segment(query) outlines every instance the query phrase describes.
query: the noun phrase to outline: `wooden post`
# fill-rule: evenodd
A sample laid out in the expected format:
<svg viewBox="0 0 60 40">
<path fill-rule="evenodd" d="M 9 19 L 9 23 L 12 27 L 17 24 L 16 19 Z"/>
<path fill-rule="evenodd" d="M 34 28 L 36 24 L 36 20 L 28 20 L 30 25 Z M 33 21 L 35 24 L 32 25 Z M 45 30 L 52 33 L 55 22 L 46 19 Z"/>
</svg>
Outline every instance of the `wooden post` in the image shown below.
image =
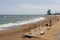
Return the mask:
<svg viewBox="0 0 60 40">
<path fill-rule="evenodd" d="M 35 25 L 35 32 L 36 30 L 36 23 Z"/>
<path fill-rule="evenodd" d="M 55 21 L 56 19 L 56 13 L 55 15 Z"/>
<path fill-rule="evenodd" d="M 30 30 L 30 24 L 29 27 L 29 35 L 31 35 Z"/>
<path fill-rule="evenodd" d="M 39 22 L 39 29 L 40 31 L 40 26 L 41 26 Z"/>
<path fill-rule="evenodd" d="M 50 20 L 50 28 L 51 26 L 51 18 Z"/>
</svg>

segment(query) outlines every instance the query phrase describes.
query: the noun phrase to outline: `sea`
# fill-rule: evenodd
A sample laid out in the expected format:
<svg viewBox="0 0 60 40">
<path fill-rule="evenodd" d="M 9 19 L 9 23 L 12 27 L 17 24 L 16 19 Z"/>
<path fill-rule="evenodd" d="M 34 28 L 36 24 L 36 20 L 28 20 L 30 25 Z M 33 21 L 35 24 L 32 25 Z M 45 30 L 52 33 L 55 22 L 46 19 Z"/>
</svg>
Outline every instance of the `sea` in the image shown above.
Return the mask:
<svg viewBox="0 0 60 40">
<path fill-rule="evenodd" d="M 46 16 L 48 15 L 0 15 L 0 31 L 10 30 L 14 28 L 15 30 L 15 28 L 20 27 L 21 22 L 22 23 L 25 23 L 31 20 L 32 21 L 39 19 L 41 17 Z M 57 36 L 57 40 L 60 40 L 60 32 Z M 17 27 L 17 25 L 18 25 L 18 26 Z"/>
<path fill-rule="evenodd" d="M 45 15 L 0 15 L 0 25 L 3 24 L 14 23 L 19 22 L 17 21 L 23 22 L 24 21 L 28 21 L 32 19 L 37 18 Z"/>
<path fill-rule="evenodd" d="M 45 15 L 0 15 L 0 30 L 4 30 L 11 29 L 9 27 L 13 28 L 11 27 L 15 28 L 13 27 L 17 28 L 16 27 L 21 25 L 19 24 L 22 24 L 27 23 L 35 20 L 36 22 L 38 18 L 39 20 L 39 16 L 41 18 L 43 16 L 47 16 Z M 30 21 L 30 20 L 31 20 L 32 21 Z"/>
</svg>

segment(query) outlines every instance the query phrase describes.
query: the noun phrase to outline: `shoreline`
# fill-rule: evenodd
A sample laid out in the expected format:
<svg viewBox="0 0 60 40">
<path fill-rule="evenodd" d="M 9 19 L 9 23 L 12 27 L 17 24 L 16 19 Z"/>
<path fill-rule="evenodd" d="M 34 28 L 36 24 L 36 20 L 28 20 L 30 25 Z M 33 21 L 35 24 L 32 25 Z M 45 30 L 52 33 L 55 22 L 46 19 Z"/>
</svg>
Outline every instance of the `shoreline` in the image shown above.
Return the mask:
<svg viewBox="0 0 60 40">
<path fill-rule="evenodd" d="M 37 33 L 38 35 L 35 35 L 35 36 L 39 37 L 38 39 L 42 38 L 42 39 L 47 39 L 47 37 L 50 37 L 50 38 L 48 38 L 48 40 L 55 40 L 55 37 L 56 37 L 57 34 L 57 32 L 59 32 L 59 30 L 58 31 L 59 27 L 57 28 L 56 26 L 58 26 L 58 24 L 60 24 L 60 23 L 59 23 L 60 21 L 59 22 L 57 21 L 58 18 L 60 20 L 60 16 L 57 16 L 55 21 L 55 16 L 45 16 L 45 18 L 47 18 L 46 20 L 43 21 L 38 21 L 38 22 L 32 24 L 25 24 L 25 25 L 23 25 L 21 27 L 13 30 L 8 30 L 8 31 L 0 31 L 0 39 L 3 39 L 3 40 L 5 39 L 8 40 L 9 39 L 9 40 L 14 40 L 15 39 L 15 40 L 18 40 L 18 39 L 23 39 L 23 40 L 28 39 L 26 38 L 24 39 L 24 38 L 22 38 L 23 35 L 20 34 L 24 33 L 24 32 L 29 32 L 29 25 L 31 28 L 30 28 L 30 31 L 31 29 L 34 29 L 41 26 L 43 27 L 46 26 L 47 23 L 50 28 L 50 19 L 52 20 L 52 23 L 51 24 L 52 26 L 51 26 L 52 28 L 50 30 L 46 30 L 46 33 L 44 35 L 41 36 L 39 33 Z M 20 35 L 20 36 L 17 36 L 17 35 Z M 53 36 L 52 39 L 51 36 Z M 36 25 L 36 27 L 34 25 Z M 52 31 L 54 31 L 54 33 Z M 56 36 L 54 37 L 54 35 Z M 12 36 L 12 38 L 10 36 Z M 17 37 L 17 39 L 15 37 Z M 9 39 L 10 37 L 11 39 Z M 18 37 L 21 37 L 21 38 Z M 35 39 L 37 40 L 36 38 Z M 56 27 L 54 28 L 54 27 Z M 55 29 L 53 30 L 53 29 Z M 52 33 L 50 34 L 50 33 Z M 14 34 L 12 35 L 12 34 Z M 9 35 L 11 35 L 9 36 Z M 39 35 L 40 35 L 40 36 Z M 8 37 L 8 38 L 7 37 Z M 7 38 L 7 39 L 6 39 Z M 32 39 L 31 40 L 32 40 Z"/>
<path fill-rule="evenodd" d="M 20 22 L 12 23 L 4 24 L 0 25 L 0 31 L 8 30 L 15 29 L 20 26 L 22 25 L 29 24 L 33 24 L 39 21 L 41 21 L 45 19 L 44 17 L 40 17 L 38 18 L 34 18 L 28 21 L 23 21 L 21 24 Z"/>
</svg>

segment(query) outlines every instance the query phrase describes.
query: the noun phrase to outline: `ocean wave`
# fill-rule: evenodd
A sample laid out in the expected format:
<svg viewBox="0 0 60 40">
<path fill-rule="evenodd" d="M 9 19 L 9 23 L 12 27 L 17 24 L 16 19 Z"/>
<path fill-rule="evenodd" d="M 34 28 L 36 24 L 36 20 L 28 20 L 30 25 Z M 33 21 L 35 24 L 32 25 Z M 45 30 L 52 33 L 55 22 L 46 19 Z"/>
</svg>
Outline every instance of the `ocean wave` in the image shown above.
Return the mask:
<svg viewBox="0 0 60 40">
<path fill-rule="evenodd" d="M 4 16 L 4 18 L 7 18 L 7 16 Z"/>
<path fill-rule="evenodd" d="M 0 30 L 4 30 L 13 29 L 21 26 L 22 25 L 35 22 L 40 21 L 46 19 L 44 17 L 40 17 L 38 18 L 34 18 L 28 21 L 21 21 L 23 22 L 17 21 L 16 23 L 12 23 L 4 24 L 0 25 Z"/>
</svg>

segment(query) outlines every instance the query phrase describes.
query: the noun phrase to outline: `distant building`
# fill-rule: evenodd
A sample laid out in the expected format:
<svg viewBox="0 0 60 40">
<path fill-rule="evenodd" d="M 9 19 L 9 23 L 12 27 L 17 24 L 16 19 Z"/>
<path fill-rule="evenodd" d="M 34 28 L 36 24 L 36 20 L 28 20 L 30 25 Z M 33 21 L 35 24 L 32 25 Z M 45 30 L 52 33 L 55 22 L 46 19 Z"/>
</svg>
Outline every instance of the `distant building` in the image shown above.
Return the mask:
<svg viewBox="0 0 60 40">
<path fill-rule="evenodd" d="M 47 11 L 47 15 L 51 15 L 51 10 L 50 9 Z"/>
<path fill-rule="evenodd" d="M 55 14 L 51 14 L 54 15 L 60 15 L 60 13 L 53 13 Z"/>
</svg>

